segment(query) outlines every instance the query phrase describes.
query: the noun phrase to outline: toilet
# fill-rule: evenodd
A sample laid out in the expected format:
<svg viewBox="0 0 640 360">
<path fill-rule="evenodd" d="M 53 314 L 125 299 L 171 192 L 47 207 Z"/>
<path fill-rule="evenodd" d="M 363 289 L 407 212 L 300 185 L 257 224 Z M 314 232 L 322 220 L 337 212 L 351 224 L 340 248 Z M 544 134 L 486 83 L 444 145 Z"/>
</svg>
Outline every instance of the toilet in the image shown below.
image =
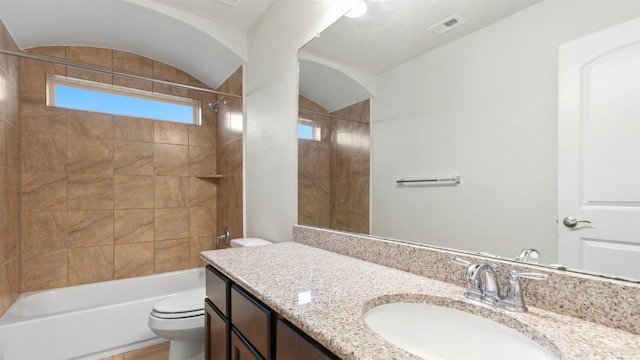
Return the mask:
<svg viewBox="0 0 640 360">
<path fill-rule="evenodd" d="M 273 243 L 269 241 L 264 239 L 258 238 L 237 238 L 239 239 L 235 239 L 231 240 L 230 245 L 233 248 L 241 247 L 256 246 L 272 244 Z"/>
<path fill-rule="evenodd" d="M 170 296 L 155 304 L 148 318 L 148 326 L 155 334 L 170 341 L 170 347 L 168 360 L 204 360 L 205 325 L 204 314 L 204 301 L 206 294 L 204 287 L 187 291 Z M 269 241 L 258 238 L 241 238 L 230 240 L 231 248 L 273 244 Z"/>
<path fill-rule="evenodd" d="M 200 360 L 204 359 L 204 328 L 205 324 L 204 317 L 204 311 L 205 287 L 187 291 L 170 296 L 155 304 L 149 316 L 148 323 L 150 329 L 157 335 L 170 341 L 169 360 Z"/>
</svg>

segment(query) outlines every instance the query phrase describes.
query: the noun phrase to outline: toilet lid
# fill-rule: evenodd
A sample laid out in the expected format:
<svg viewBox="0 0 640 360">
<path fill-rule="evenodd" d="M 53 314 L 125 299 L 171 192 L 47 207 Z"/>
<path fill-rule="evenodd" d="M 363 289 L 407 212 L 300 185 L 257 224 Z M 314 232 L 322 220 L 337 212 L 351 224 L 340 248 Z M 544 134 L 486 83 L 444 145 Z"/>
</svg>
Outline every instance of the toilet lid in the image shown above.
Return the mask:
<svg viewBox="0 0 640 360">
<path fill-rule="evenodd" d="M 177 313 L 165 313 L 157 312 L 153 310 L 152 309 L 151 316 L 161 319 L 182 319 L 194 317 L 199 316 L 203 316 L 204 314 L 204 309 L 200 310 L 198 310 L 194 311 Z"/>
<path fill-rule="evenodd" d="M 152 313 L 154 316 L 166 318 L 173 318 L 195 316 L 200 315 L 204 313 L 204 300 L 206 296 L 205 287 L 179 293 L 168 297 L 154 305 Z"/>
</svg>

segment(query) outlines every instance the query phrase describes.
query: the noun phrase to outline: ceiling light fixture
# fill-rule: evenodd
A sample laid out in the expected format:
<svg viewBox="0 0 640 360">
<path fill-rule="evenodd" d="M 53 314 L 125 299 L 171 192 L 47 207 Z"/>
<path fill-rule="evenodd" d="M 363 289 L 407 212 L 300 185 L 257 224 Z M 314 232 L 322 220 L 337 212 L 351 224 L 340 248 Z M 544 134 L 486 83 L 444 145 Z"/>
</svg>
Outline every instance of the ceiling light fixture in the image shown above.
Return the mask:
<svg viewBox="0 0 640 360">
<path fill-rule="evenodd" d="M 361 1 L 353 7 L 350 11 L 345 14 L 346 17 L 352 18 L 356 18 L 360 17 L 366 13 L 367 9 L 366 3 L 363 1 Z"/>
</svg>

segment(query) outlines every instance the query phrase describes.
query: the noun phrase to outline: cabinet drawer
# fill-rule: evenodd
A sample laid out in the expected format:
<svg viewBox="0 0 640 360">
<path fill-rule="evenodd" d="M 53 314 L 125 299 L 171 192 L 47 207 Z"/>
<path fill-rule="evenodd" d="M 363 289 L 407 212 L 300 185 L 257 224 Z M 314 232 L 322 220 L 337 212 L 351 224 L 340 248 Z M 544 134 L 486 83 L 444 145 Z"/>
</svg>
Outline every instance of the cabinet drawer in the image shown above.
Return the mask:
<svg viewBox="0 0 640 360">
<path fill-rule="evenodd" d="M 271 336 L 270 332 L 271 316 L 270 310 L 259 303 L 239 288 L 234 285 L 231 288 L 231 321 L 233 325 L 252 346 L 265 358 L 271 359 Z"/>
<path fill-rule="evenodd" d="M 229 294 L 230 280 L 212 267 L 209 264 L 206 268 L 206 295 L 209 299 L 225 317 L 229 318 L 229 309 L 228 305 L 229 299 Z"/>
<path fill-rule="evenodd" d="M 312 360 L 327 360 L 338 359 L 335 355 L 330 352 L 296 328 L 280 318 L 277 323 L 276 338 L 276 360 L 295 360 L 299 359 Z"/>
</svg>

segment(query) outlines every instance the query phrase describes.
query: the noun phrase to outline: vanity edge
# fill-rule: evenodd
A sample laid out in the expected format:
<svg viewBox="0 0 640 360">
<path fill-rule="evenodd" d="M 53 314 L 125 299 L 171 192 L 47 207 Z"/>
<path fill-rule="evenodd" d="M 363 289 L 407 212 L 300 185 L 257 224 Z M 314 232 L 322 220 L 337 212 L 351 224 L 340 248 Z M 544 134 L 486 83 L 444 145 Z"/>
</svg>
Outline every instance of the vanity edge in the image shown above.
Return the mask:
<svg viewBox="0 0 640 360">
<path fill-rule="evenodd" d="M 463 287 L 328 251 L 293 242 L 286 242 L 266 246 L 208 251 L 201 253 L 202 259 L 223 273 L 254 296 L 342 359 L 416 359 L 418 358 L 389 343 L 376 334 L 364 323 L 363 314 L 370 306 L 388 301 L 399 301 L 416 302 L 415 298 L 438 297 L 442 305 L 462 310 L 471 308 L 481 312 L 481 316 L 487 317 L 525 333 L 532 330 L 540 335 L 537 341 L 553 353 L 554 345 L 561 354 L 561 359 L 574 360 L 587 358 L 600 359 L 635 359 L 640 357 L 640 337 L 630 333 L 532 307 L 528 313 L 515 313 L 474 303 L 462 296 Z M 309 288 L 314 300 L 308 304 L 300 304 L 299 291 Z"/>
</svg>

